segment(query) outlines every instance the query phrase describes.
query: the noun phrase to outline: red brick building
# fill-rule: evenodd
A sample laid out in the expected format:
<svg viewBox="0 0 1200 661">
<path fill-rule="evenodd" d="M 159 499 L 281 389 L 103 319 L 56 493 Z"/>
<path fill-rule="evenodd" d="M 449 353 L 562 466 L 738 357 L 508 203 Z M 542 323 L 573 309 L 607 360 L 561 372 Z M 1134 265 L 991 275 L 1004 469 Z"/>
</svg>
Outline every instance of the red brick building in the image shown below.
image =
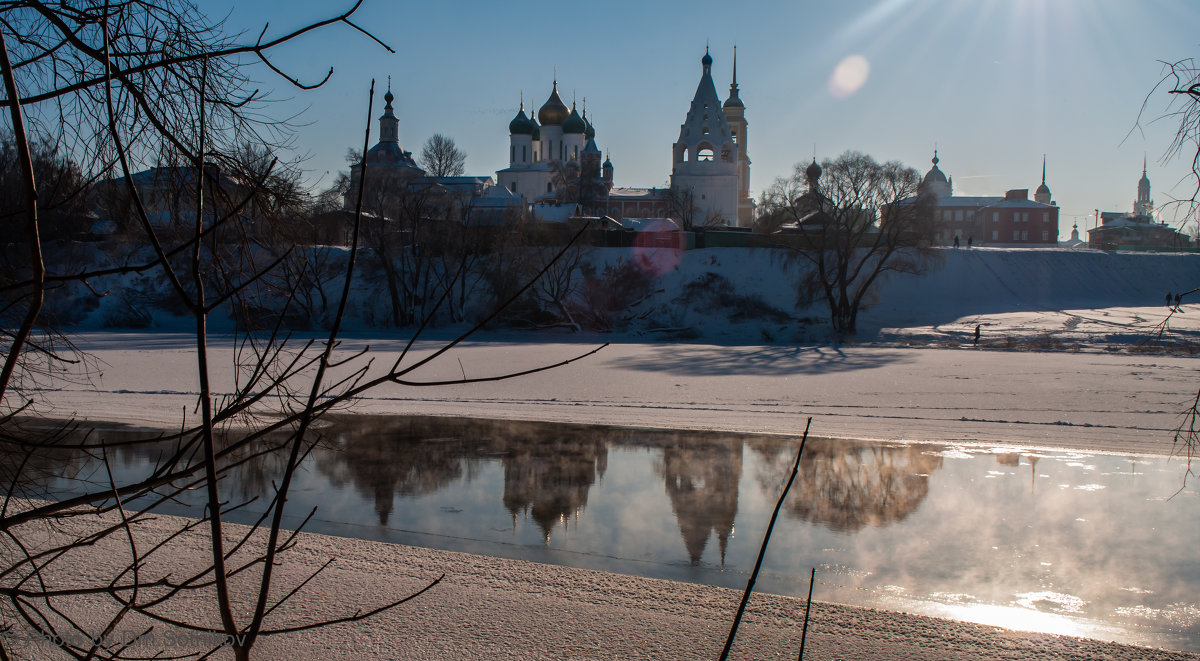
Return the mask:
<svg viewBox="0 0 1200 661">
<path fill-rule="evenodd" d="M 953 245 L 956 238 L 959 245 L 1023 247 L 1041 247 L 1057 245 L 1058 239 L 1059 208 L 1051 199 L 1050 191 L 1045 182 L 1045 164 L 1043 164 L 1043 178 L 1033 200 L 1029 200 L 1028 189 L 1014 189 L 1007 191 L 1003 197 L 985 196 L 953 196 L 952 178 L 948 178 L 938 167 L 939 160 L 935 151 L 933 166 L 923 179 L 922 189 L 936 196 L 933 208 L 935 227 L 933 241 L 935 245 Z"/>
</svg>

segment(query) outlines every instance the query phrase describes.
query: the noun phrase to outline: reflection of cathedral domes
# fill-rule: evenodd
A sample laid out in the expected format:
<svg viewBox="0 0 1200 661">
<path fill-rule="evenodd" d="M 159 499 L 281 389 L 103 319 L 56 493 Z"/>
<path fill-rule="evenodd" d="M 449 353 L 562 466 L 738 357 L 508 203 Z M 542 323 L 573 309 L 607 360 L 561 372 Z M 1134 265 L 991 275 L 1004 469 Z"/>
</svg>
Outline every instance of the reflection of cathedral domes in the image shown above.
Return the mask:
<svg viewBox="0 0 1200 661">
<path fill-rule="evenodd" d="M 518 512 L 526 513 L 541 529 L 544 541 L 548 543 L 553 529 L 559 524 L 567 525 L 586 507 L 589 489 L 595 483 L 599 467 L 606 464 L 607 447 L 603 441 L 576 435 L 570 431 L 562 431 L 558 437 L 539 443 L 509 443 L 507 456 L 503 459 L 504 471 L 504 485 L 503 504 L 514 518 Z"/>
<path fill-rule="evenodd" d="M 568 109 L 562 101 L 557 90 L 556 80 L 553 85 L 552 92 L 549 98 L 538 111 L 538 120 L 542 126 L 553 125 L 561 125 L 566 119 L 569 113 Z"/>
</svg>

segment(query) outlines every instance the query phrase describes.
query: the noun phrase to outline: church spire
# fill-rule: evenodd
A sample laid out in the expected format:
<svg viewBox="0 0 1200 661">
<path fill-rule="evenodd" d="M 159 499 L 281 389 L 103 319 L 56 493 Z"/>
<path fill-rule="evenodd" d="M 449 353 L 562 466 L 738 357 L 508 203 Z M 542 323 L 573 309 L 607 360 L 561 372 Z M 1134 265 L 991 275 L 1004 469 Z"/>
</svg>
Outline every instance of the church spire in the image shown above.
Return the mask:
<svg viewBox="0 0 1200 661">
<path fill-rule="evenodd" d="M 744 103 L 740 100 L 737 80 L 736 59 L 736 52 L 737 48 L 735 44 L 733 59 L 733 72 L 729 95 L 727 99 L 723 104 L 725 108 L 737 107 L 744 108 Z"/>
<path fill-rule="evenodd" d="M 737 48 L 736 43 L 733 47 L 733 55 L 732 80 L 731 87 L 735 89 L 737 88 L 736 63 L 736 56 Z"/>
<path fill-rule="evenodd" d="M 1053 204 L 1051 191 L 1046 183 L 1046 155 L 1043 153 L 1043 158 L 1042 179 L 1040 184 L 1035 191 L 1034 201 L 1044 204 Z"/>
<path fill-rule="evenodd" d="M 388 81 L 388 89 L 384 96 L 385 104 L 383 115 L 379 119 L 380 142 L 398 143 L 398 128 L 399 120 L 395 115 L 392 103 L 395 98 L 391 90 L 391 77 L 389 74 Z"/>
</svg>

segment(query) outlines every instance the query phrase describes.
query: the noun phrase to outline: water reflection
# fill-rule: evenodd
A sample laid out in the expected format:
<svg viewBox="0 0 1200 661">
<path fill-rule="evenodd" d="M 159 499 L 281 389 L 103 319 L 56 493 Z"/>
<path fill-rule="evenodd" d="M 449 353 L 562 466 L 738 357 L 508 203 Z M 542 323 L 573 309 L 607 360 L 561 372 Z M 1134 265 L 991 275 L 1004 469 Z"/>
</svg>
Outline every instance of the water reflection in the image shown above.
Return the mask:
<svg viewBox="0 0 1200 661">
<path fill-rule="evenodd" d="M 664 448 L 661 462 L 656 471 L 662 476 L 672 509 L 677 519 L 690 561 L 693 565 L 699 564 L 710 536 L 715 533 L 719 543 L 720 563 L 724 565 L 728 539 L 733 533 L 738 510 L 738 488 L 742 470 L 742 445 L 702 438 L 687 446 L 671 445 Z"/>
<path fill-rule="evenodd" d="M 820 524 L 834 531 L 853 532 L 867 526 L 881 526 L 902 520 L 918 509 L 928 493 L 931 475 L 942 467 L 942 457 L 929 451 L 932 445 L 888 445 L 850 440 L 811 438 L 806 444 L 798 476 L 785 504 L 785 512 L 792 517 Z M 750 444 L 763 458 L 765 470 L 758 480 L 765 491 L 777 491 L 790 472 L 795 450 L 761 442 Z"/>
<path fill-rule="evenodd" d="M 763 591 L 804 595 L 810 566 L 817 566 L 821 599 L 992 623 L 1200 650 L 1200 566 L 1193 551 L 1200 546 L 1200 503 L 1194 487 L 1167 501 L 1178 488 L 1179 467 L 1157 457 L 1133 458 L 1065 452 L 890 444 L 811 438 L 757 583 Z M 332 418 L 295 481 L 285 525 L 296 525 L 312 506 L 320 509 L 309 530 L 742 588 L 799 441 L 795 438 L 458 419 L 345 416 Z M 0 453 L 0 478 L 19 468 L 29 489 L 77 493 L 80 480 L 100 484 L 105 468 L 93 458 L 64 450 L 43 452 L 24 464 Z M 227 493 L 266 501 L 281 466 L 278 455 L 266 454 L 236 466 L 222 483 Z M 121 449 L 113 466 L 119 481 L 146 474 L 169 448 L 142 445 Z M 166 512 L 198 516 L 199 495 L 184 493 Z M 230 518 L 255 518 L 251 507 Z"/>
<path fill-rule="evenodd" d="M 366 424 L 359 425 L 351 432 L 344 429 L 345 425 L 335 425 L 330 439 L 314 450 L 313 461 L 318 472 L 327 477 L 332 485 L 339 489 L 350 487 L 365 500 L 372 503 L 380 525 L 387 525 L 397 496 L 413 496 L 435 491 L 463 478 L 477 459 L 478 449 L 474 441 L 435 429 L 432 420 L 419 418 L 405 419 L 389 418 L 378 420 L 366 418 Z"/>
<path fill-rule="evenodd" d="M 510 439 L 502 460 L 504 475 L 503 504 L 516 521 L 517 513 L 528 513 L 541 529 L 544 542 L 548 543 L 553 529 L 558 522 L 566 526 L 586 507 L 590 487 L 603 475 L 607 465 L 608 448 L 606 442 L 573 429 L 571 434 L 560 432 L 548 438 L 537 439 L 532 437 Z"/>
</svg>

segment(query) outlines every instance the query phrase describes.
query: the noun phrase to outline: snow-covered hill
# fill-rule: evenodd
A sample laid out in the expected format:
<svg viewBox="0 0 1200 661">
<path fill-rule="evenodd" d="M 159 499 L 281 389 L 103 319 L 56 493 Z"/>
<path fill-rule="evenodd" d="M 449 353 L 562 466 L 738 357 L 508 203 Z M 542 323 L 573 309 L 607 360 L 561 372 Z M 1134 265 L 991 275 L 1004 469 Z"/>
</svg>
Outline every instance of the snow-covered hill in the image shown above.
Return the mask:
<svg viewBox="0 0 1200 661">
<path fill-rule="evenodd" d="M 969 342 L 978 324 L 985 344 L 1014 346 L 1036 341 L 1044 348 L 1137 343 L 1166 318 L 1165 294 L 1200 287 L 1200 254 L 1117 253 L 1059 249 L 937 249 L 924 275 L 890 274 L 878 283 L 859 319 L 858 340 L 921 343 Z M 532 323 L 529 313 L 495 329 L 507 333 L 533 333 L 561 340 L 570 335 L 593 335 L 599 327 L 608 339 L 640 341 L 672 340 L 740 344 L 820 342 L 828 339 L 828 314 L 823 298 L 803 299 L 798 282 L 805 266 L 778 250 L 746 248 L 712 248 L 649 256 L 628 248 L 591 248 L 583 256 L 593 267 L 588 275 L 578 268 L 566 289 L 573 304 L 562 306 L 541 302 L 546 313 Z M 184 330 L 190 327 L 163 280 L 149 273 L 122 277 L 102 283 L 109 296 L 98 300 L 80 286 L 66 300 L 61 292 L 55 305 L 75 329 L 129 328 Z M 391 321 L 390 297 L 381 271 L 365 259 L 360 264 L 346 327 L 349 332 L 377 333 Z M 318 282 L 324 292 L 300 289 L 313 313 L 288 316 L 311 329 L 319 327 L 332 309 L 341 286 L 337 265 L 345 260 L 346 250 L 317 248 L 328 275 Z M 466 327 L 490 305 L 486 278 L 476 278 L 474 291 L 460 307 L 461 323 L 442 322 L 445 331 Z M 1200 310 L 1187 314 L 1200 300 L 1200 295 L 1185 297 L 1184 314 L 1174 315 L 1169 326 L 1186 337 L 1200 332 Z M 555 315 L 568 308 L 574 312 L 568 320 L 593 331 L 573 334 Z M 261 307 L 279 304 L 279 287 L 260 296 Z M 232 329 L 233 320 L 219 314 L 210 327 Z M 531 325 L 556 326 L 553 330 L 520 330 Z"/>
</svg>

